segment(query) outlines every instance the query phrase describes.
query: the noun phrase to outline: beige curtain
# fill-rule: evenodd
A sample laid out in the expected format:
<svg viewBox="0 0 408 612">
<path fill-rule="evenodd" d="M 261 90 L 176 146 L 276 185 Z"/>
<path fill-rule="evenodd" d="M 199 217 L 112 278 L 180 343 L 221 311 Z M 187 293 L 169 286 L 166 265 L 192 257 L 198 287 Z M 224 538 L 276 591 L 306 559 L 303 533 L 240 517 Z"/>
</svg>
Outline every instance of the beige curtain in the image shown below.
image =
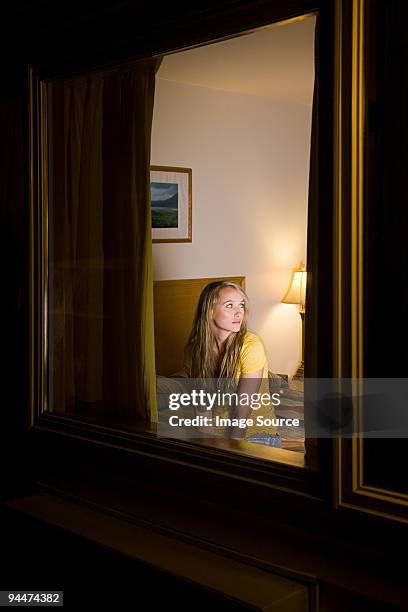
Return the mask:
<svg viewBox="0 0 408 612">
<path fill-rule="evenodd" d="M 127 420 L 156 420 L 151 222 L 150 201 L 150 141 L 156 69 L 160 63 L 155 60 L 148 60 L 128 66 L 49 84 L 49 173 L 50 177 L 49 228 L 49 374 L 50 409 L 56 412 L 108 415 Z"/>
</svg>

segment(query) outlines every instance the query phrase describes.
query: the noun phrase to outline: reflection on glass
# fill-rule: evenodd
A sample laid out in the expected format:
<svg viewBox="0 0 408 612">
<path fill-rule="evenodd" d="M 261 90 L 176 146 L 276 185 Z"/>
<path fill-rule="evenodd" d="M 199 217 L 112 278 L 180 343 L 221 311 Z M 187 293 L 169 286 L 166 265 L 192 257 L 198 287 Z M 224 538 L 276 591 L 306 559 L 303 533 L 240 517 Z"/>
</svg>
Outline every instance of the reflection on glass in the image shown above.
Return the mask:
<svg viewBox="0 0 408 612">
<path fill-rule="evenodd" d="M 314 15 L 290 23 L 165 57 L 157 73 L 142 67 L 85 75 L 48 84 L 48 131 L 49 211 L 48 407 L 52 412 L 130 427 L 157 423 L 153 342 L 159 393 L 164 380 L 189 367 L 188 377 L 233 379 L 242 391 L 246 378 L 253 393 L 280 393 L 286 403 L 261 407 L 275 429 L 227 426 L 221 437 L 228 440 L 304 451 L 302 376 L 294 377 L 302 358 L 302 331 L 297 306 L 280 302 L 289 285 L 293 269 L 306 259 L 308 194 L 314 72 Z M 175 209 L 172 181 L 151 184 L 145 168 L 152 166 L 191 171 L 185 203 L 178 186 L 177 214 L 169 220 L 171 236 L 176 236 L 181 222 L 186 239 L 151 244 L 153 231 L 164 231 L 163 214 Z M 218 334 L 197 336 L 194 317 L 201 291 L 212 281 L 228 280 L 229 285 L 218 285 L 209 314 Z M 278 429 L 272 424 L 284 414 L 300 421 L 296 434 Z M 250 410 L 238 402 L 234 409 L 236 418 L 250 418 Z M 152 132 L 145 121 L 152 115 Z M 224 314 L 225 301 L 233 314 Z M 150 293 L 154 279 L 154 303 Z"/>
</svg>

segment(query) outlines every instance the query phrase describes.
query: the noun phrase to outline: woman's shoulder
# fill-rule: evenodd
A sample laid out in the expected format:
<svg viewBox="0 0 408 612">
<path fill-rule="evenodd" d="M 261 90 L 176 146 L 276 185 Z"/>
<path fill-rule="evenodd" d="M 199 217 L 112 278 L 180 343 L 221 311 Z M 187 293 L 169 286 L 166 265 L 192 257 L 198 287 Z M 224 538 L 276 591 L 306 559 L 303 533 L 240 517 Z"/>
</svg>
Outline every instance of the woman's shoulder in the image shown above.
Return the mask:
<svg viewBox="0 0 408 612">
<path fill-rule="evenodd" d="M 267 366 L 267 357 L 264 345 L 260 337 L 253 332 L 247 331 L 245 335 L 240 356 L 241 370 L 243 374 L 251 373 Z"/>
<path fill-rule="evenodd" d="M 263 344 L 262 340 L 261 340 L 260 336 L 259 336 L 253 332 L 249 331 L 248 330 L 245 334 L 243 342 L 243 347 L 252 346 L 258 344 Z"/>
<path fill-rule="evenodd" d="M 242 354 L 245 354 L 249 352 L 253 352 L 255 350 L 259 352 L 265 352 L 265 347 L 263 342 L 260 336 L 251 331 L 247 331 L 244 337 L 242 348 Z"/>
</svg>

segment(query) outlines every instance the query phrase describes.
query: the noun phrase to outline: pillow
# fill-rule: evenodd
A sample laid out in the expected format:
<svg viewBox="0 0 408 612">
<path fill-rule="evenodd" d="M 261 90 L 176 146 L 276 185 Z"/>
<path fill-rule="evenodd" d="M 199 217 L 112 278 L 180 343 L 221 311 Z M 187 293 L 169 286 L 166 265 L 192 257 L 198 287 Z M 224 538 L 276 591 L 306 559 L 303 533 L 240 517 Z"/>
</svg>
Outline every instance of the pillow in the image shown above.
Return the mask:
<svg viewBox="0 0 408 612">
<path fill-rule="evenodd" d="M 279 390 L 284 388 L 288 388 L 289 384 L 288 383 L 288 379 L 287 375 L 279 374 L 268 371 L 268 377 L 270 393 L 274 393 Z"/>
</svg>

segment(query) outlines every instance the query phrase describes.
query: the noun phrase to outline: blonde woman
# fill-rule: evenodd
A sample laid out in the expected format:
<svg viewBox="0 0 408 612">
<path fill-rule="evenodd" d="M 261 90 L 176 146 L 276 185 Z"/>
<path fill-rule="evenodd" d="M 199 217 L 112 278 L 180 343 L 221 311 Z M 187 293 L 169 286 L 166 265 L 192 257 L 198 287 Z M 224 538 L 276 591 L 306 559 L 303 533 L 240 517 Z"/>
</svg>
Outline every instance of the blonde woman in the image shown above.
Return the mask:
<svg viewBox="0 0 408 612">
<path fill-rule="evenodd" d="M 232 438 L 257 442 L 257 435 L 268 442 L 262 442 L 280 448 L 280 438 L 271 422 L 275 417 L 273 402 L 266 399 L 270 393 L 268 379 L 268 362 L 264 346 L 261 339 L 247 329 L 248 311 L 248 298 L 244 290 L 236 283 L 225 281 L 210 282 L 203 290 L 200 296 L 195 315 L 191 332 L 185 350 L 185 364 L 181 374 L 190 378 L 201 379 L 215 379 L 228 382 L 224 387 L 235 386 L 238 398 L 258 397 L 262 393 L 265 401 L 255 408 L 240 400 L 235 407 L 226 412 L 224 405 L 213 410 L 213 416 L 227 415 L 236 419 L 243 419 L 248 426 L 234 426 L 226 429 L 225 434 Z M 263 426 L 258 424 L 265 421 L 269 425 Z"/>
</svg>

